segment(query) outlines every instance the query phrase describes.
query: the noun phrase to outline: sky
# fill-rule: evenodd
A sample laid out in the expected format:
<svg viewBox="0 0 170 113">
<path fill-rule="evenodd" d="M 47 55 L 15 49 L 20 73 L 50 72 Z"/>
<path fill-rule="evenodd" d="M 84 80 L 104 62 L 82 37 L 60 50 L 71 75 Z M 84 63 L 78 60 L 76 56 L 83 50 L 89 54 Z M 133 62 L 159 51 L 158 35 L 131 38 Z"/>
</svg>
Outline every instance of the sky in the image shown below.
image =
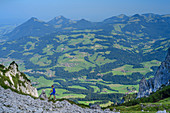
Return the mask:
<svg viewBox="0 0 170 113">
<path fill-rule="evenodd" d="M 152 13 L 161 14 L 170 14 L 170 0 L 0 0 L 0 24 L 20 24 L 32 17 L 35 17 L 39 19 L 44 21 L 48 21 L 55 17 L 62 15 L 63 16 L 70 19 L 75 20 L 85 19 L 90 21 L 97 22 L 102 21 L 107 18 L 114 16 L 120 15 L 121 14 L 125 14 L 129 16 L 136 14 Z"/>
</svg>

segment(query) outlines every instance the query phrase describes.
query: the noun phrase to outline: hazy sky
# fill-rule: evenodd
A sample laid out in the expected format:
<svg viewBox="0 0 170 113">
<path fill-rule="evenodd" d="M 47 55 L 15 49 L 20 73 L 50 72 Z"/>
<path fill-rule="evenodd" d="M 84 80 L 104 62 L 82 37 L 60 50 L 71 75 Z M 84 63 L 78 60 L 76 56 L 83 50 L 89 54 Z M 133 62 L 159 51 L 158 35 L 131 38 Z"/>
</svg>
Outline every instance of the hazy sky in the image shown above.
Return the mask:
<svg viewBox="0 0 170 113">
<path fill-rule="evenodd" d="M 101 21 L 109 17 L 115 16 L 120 14 L 133 15 L 138 13 L 139 14 L 147 13 L 166 14 L 170 14 L 170 0 L 0 0 L 0 24 L 8 24 L 21 23 L 32 17 L 36 17 L 41 20 L 47 21 L 57 16 L 62 15 L 66 17 L 67 18 L 75 20 L 81 19 L 83 18 L 92 21 Z"/>
</svg>

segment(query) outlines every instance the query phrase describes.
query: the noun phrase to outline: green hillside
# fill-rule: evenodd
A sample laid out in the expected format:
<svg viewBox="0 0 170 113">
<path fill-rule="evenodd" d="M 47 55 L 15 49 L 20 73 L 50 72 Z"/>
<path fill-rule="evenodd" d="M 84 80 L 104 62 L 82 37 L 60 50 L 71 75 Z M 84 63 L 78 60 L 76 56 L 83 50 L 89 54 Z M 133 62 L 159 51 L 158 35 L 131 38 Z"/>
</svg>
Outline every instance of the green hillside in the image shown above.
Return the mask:
<svg viewBox="0 0 170 113">
<path fill-rule="evenodd" d="M 167 99 L 164 99 L 154 103 L 143 103 L 132 106 L 114 106 L 110 108 L 111 110 L 116 109 L 116 110 L 121 112 L 124 113 L 149 113 L 147 112 L 151 113 L 155 113 L 160 110 L 161 111 L 167 110 L 165 111 L 169 112 L 170 110 L 169 111 L 170 105 L 170 98 L 165 98 Z"/>
<path fill-rule="evenodd" d="M 165 57 L 167 49 L 170 45 L 170 35 L 168 22 L 170 22 L 169 17 L 159 15 L 158 17 L 142 15 L 135 15 L 120 19 L 120 17 L 112 18 L 107 19 L 102 22 L 95 23 L 83 20 L 73 22 L 61 17 L 50 22 L 42 22 L 35 18 L 32 18 L 15 29 L 10 33 L 5 35 L 12 39 L 5 42 L 0 43 L 0 62 L 5 65 L 14 60 L 18 63 L 21 71 L 28 75 L 28 78 L 35 82 L 34 86 L 38 88 L 39 94 L 44 88 L 48 94 L 50 87 L 53 83 L 58 92 L 58 98 L 68 98 L 80 103 L 99 103 L 101 104 L 106 103 L 110 104 L 116 101 L 120 101 L 125 93 L 134 93 L 138 91 L 138 84 L 143 75 L 146 79 L 153 77 L 155 71 Z M 63 27 L 56 26 L 57 21 L 61 20 L 63 18 L 63 23 L 59 23 Z M 15 31 L 20 31 L 19 33 Z"/>
<path fill-rule="evenodd" d="M 148 97 L 139 98 L 137 99 L 134 97 L 130 99 L 129 97 L 132 97 L 132 95 L 128 95 L 124 97 L 125 103 L 123 103 L 119 105 L 113 105 L 109 107 L 106 107 L 113 110 L 114 109 L 119 110 L 123 112 L 131 113 L 135 112 L 133 113 L 139 112 L 139 113 L 143 111 L 144 112 L 149 112 L 154 113 L 158 111 L 159 110 L 164 111 L 162 110 L 166 110 L 168 113 L 170 110 L 170 86 L 164 86 L 164 87 L 157 91 L 152 94 Z"/>
</svg>

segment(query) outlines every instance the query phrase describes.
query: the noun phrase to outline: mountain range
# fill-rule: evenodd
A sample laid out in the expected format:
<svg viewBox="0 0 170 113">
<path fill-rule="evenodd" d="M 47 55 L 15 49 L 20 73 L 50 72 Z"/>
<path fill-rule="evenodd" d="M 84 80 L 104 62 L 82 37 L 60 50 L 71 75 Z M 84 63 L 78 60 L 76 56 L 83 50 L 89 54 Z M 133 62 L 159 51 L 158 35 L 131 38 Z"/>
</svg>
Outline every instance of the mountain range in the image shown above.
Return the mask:
<svg viewBox="0 0 170 113">
<path fill-rule="evenodd" d="M 148 14 L 144 14 L 142 15 L 136 14 L 132 16 L 128 16 L 124 15 L 114 16 L 105 20 L 101 22 L 91 22 L 84 19 L 83 19 L 76 21 L 71 20 L 61 16 L 56 17 L 48 22 L 41 21 L 34 17 L 31 18 L 27 21 L 16 28 L 10 33 L 6 35 L 11 39 L 18 38 L 26 36 L 43 36 L 52 33 L 56 32 L 55 33 L 65 30 L 63 31 L 68 31 L 76 29 L 101 29 L 108 30 L 112 31 L 113 30 L 125 33 L 126 32 L 134 32 L 137 34 L 141 34 L 139 33 L 144 32 L 150 36 L 154 36 L 157 37 L 160 35 L 164 35 L 168 37 L 169 28 L 170 20 L 170 15 L 161 15 L 149 13 Z M 121 27 L 121 31 L 118 30 L 114 27 Z M 160 31 L 160 27 L 162 28 Z"/>
<path fill-rule="evenodd" d="M 83 19 L 76 21 L 71 20 L 61 16 L 54 18 L 48 22 L 41 21 L 34 17 L 22 24 L 18 26 L 11 32 L 4 35 L 8 40 L 0 43 L 0 62 L 5 65 L 14 60 L 19 64 L 20 70 L 27 74 L 29 79 L 35 84 L 33 84 L 38 90 L 39 94 L 44 88 L 48 93 L 52 83 L 58 89 L 58 98 L 68 98 L 80 103 L 90 104 L 91 103 L 97 103 L 101 104 L 106 103 L 111 104 L 116 101 L 120 101 L 122 96 L 126 93 L 133 93 L 139 90 L 139 81 L 144 77 L 147 79 L 152 78 L 158 67 L 164 59 L 166 52 L 170 46 L 170 15 L 161 15 L 149 13 L 140 15 L 136 14 L 132 16 L 121 15 L 112 17 L 100 22 L 93 22 Z"/>
</svg>

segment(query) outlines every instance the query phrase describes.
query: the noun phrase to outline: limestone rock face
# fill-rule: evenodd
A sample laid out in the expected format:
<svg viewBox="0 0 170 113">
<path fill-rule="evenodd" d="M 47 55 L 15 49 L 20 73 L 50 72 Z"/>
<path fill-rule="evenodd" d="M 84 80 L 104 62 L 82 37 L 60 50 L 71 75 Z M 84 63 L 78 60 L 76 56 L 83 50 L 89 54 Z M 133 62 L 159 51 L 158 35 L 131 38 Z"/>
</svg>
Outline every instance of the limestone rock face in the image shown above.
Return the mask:
<svg viewBox="0 0 170 113">
<path fill-rule="evenodd" d="M 154 91 L 155 91 L 161 87 L 163 85 L 168 85 L 170 80 L 170 49 L 169 47 L 167 56 L 165 60 L 165 61 L 161 63 L 161 65 L 158 69 L 155 76 L 154 83 Z"/>
<path fill-rule="evenodd" d="M 170 47 L 168 50 L 168 53 L 166 57 L 165 61 L 162 62 L 157 71 L 154 77 L 149 79 L 150 80 L 146 80 L 144 77 L 140 82 L 139 87 L 139 92 L 137 98 L 144 97 L 144 96 L 148 96 L 153 92 L 157 91 L 160 87 L 161 88 L 162 85 L 169 85 L 170 83 Z"/>
<path fill-rule="evenodd" d="M 1 65 L 0 68 L 1 68 L 0 73 L 0 77 L 1 77 L 0 79 L 2 83 L 1 84 L 1 85 L 5 85 L 19 92 L 20 92 L 31 95 L 31 96 L 38 97 L 38 93 L 36 88 L 32 87 L 30 80 L 27 78 L 25 74 L 20 72 L 18 69 L 18 65 L 13 61 L 9 66 L 10 67 L 6 68 L 5 67 Z"/>
<path fill-rule="evenodd" d="M 150 95 L 150 94 L 153 90 L 153 86 L 152 88 L 153 83 L 153 79 L 148 80 L 148 82 L 144 77 L 140 82 L 139 86 L 139 90 L 138 97 L 142 97 Z"/>
<path fill-rule="evenodd" d="M 14 75 L 15 76 L 18 72 L 19 74 L 18 69 L 18 65 L 13 61 L 9 66 L 8 68 L 10 69 L 10 73 Z"/>
</svg>

